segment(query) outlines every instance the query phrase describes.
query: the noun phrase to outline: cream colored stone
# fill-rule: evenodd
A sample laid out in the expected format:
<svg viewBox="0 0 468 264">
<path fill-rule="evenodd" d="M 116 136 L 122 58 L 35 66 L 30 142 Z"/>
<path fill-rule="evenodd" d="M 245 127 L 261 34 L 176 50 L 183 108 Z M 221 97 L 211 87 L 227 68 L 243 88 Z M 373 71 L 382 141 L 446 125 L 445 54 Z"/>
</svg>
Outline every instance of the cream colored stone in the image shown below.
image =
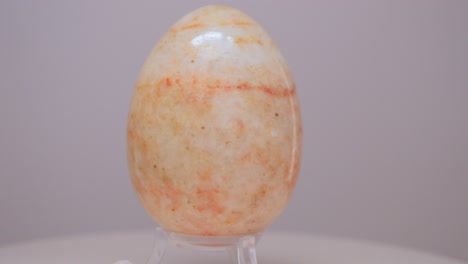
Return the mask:
<svg viewBox="0 0 468 264">
<path fill-rule="evenodd" d="M 158 43 L 145 62 L 137 82 L 129 113 L 127 137 L 129 169 L 133 185 L 144 207 L 159 224 L 168 230 L 180 233 L 202 235 L 235 235 L 257 232 L 263 229 L 277 217 L 287 204 L 296 182 L 299 168 L 302 131 L 299 107 L 293 80 L 286 64 L 274 42 L 256 22 L 238 10 L 223 6 L 208 6 L 196 10 L 179 20 Z"/>
</svg>

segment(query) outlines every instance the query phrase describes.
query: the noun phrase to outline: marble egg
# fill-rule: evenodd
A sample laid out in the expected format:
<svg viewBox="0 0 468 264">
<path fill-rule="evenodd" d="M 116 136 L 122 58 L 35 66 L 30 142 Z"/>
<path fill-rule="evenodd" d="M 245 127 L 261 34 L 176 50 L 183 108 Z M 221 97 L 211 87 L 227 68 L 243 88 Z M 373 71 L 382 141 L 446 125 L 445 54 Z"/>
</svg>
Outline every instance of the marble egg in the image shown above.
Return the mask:
<svg viewBox="0 0 468 264">
<path fill-rule="evenodd" d="M 130 176 L 136 193 L 147 212 L 167 231 L 204 236 L 217 236 L 249 234 L 259 232 L 269 225 L 286 207 L 296 183 L 300 166 L 302 130 L 299 106 L 294 81 L 284 59 L 275 43 L 262 27 L 250 17 L 236 9 L 224 6 L 207 6 L 189 13 L 173 25 L 154 48 L 144 64 L 137 81 L 129 111 L 127 133 L 127 151 Z"/>
</svg>

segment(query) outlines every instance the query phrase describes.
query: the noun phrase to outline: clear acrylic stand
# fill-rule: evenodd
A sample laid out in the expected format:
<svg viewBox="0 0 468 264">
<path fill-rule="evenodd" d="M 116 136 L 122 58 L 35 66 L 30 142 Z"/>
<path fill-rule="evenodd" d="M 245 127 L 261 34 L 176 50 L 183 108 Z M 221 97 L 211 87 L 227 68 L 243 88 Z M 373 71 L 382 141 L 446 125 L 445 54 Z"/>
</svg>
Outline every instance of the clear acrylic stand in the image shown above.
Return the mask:
<svg viewBox="0 0 468 264">
<path fill-rule="evenodd" d="M 207 263 L 206 261 L 195 259 L 200 253 L 213 252 L 223 253 L 226 257 L 224 262 L 218 262 L 216 263 L 237 264 L 257 264 L 256 249 L 257 242 L 260 239 L 261 233 L 250 234 L 237 236 L 204 236 L 188 235 L 165 231 L 165 230 L 159 227 L 155 231 L 155 239 L 153 251 L 151 256 L 145 264 L 184 264 L 186 263 L 176 262 L 178 258 L 180 259 L 183 254 L 189 252 L 190 259 L 190 264 L 195 263 Z M 131 262 L 125 261 L 118 261 L 113 264 L 132 264 Z"/>
</svg>

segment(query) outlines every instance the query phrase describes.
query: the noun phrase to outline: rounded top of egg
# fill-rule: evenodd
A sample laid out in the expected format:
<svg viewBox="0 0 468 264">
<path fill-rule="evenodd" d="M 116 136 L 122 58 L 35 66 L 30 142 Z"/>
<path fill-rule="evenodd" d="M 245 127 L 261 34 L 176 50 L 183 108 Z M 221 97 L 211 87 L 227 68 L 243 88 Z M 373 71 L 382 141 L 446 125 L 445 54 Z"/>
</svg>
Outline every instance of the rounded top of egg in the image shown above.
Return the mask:
<svg viewBox="0 0 468 264">
<path fill-rule="evenodd" d="M 156 82 L 165 77 L 176 74 L 183 76 L 190 75 L 197 79 L 195 83 L 230 83 L 246 82 L 250 86 L 261 86 L 273 93 L 285 93 L 284 89 L 288 90 L 294 87 L 293 80 L 284 60 L 274 41 L 258 23 L 244 13 L 231 7 L 216 5 L 211 5 L 194 10 L 182 18 L 172 26 L 168 32 L 159 42 L 148 57 L 139 77 L 138 84 Z M 178 67 L 174 74 L 174 67 Z M 278 83 L 285 84 L 278 87 Z"/>
</svg>

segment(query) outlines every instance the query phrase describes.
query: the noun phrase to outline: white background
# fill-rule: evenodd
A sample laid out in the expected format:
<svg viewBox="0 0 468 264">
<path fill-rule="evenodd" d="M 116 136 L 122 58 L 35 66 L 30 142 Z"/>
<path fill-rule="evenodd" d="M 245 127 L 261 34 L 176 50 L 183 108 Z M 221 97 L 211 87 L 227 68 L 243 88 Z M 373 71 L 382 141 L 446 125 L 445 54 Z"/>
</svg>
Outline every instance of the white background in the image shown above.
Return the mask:
<svg viewBox="0 0 468 264">
<path fill-rule="evenodd" d="M 263 25 L 279 45 L 294 74 L 302 107 L 304 130 L 303 163 L 297 189 L 289 206 L 271 228 L 276 229 L 377 240 L 468 260 L 468 1 L 404 0 L 290 1 L 218 1 L 242 9 Z M 27 1 L 1 0 L 0 8 L 0 244 L 46 237 L 127 229 L 148 228 L 155 225 L 139 204 L 128 179 L 125 144 L 127 110 L 140 67 L 154 44 L 177 19 L 194 9 L 211 2 L 201 1 Z"/>
</svg>

